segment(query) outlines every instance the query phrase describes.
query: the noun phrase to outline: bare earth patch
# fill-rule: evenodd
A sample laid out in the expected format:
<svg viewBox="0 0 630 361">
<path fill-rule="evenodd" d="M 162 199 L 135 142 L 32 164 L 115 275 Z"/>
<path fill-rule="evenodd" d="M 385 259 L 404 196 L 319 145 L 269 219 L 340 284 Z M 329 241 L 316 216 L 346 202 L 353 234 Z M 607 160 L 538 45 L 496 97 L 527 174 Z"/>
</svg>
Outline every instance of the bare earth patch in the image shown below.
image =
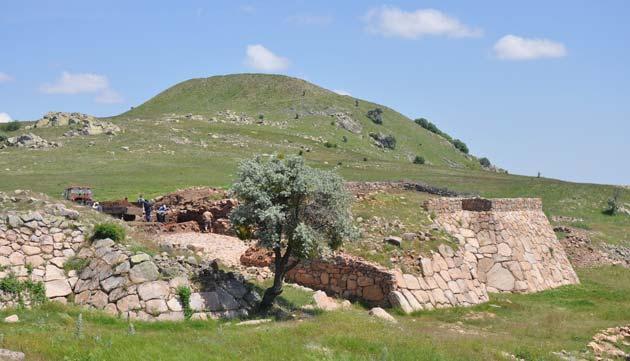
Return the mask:
<svg viewBox="0 0 630 361">
<path fill-rule="evenodd" d="M 190 250 L 196 253 L 200 252 L 203 258 L 214 259 L 218 259 L 220 263 L 228 267 L 238 267 L 240 264 L 240 257 L 248 247 L 248 244 L 237 238 L 218 234 L 189 232 L 187 233 L 164 234 L 160 236 L 160 246 L 177 250 L 185 249 Z"/>
</svg>

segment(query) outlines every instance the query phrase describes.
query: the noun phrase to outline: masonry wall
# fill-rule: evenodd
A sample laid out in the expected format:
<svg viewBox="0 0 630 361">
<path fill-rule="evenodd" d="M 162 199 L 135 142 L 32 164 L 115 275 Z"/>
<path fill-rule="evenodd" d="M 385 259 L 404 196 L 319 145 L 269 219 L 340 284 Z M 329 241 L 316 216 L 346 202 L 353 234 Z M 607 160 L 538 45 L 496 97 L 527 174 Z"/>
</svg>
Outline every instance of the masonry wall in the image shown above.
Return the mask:
<svg viewBox="0 0 630 361">
<path fill-rule="evenodd" d="M 0 215 L 0 264 L 2 268 L 0 279 L 12 275 L 23 281 L 43 282 L 46 297 L 53 301 L 65 303 L 72 302 L 125 318 L 144 320 L 184 320 L 183 306 L 178 297 L 178 286 L 189 286 L 192 290 L 190 305 L 196 319 L 244 316 L 260 302 L 260 296 L 238 276 L 204 265 L 188 264 L 183 257 L 173 258 L 163 254 L 153 257 L 143 253 L 136 254 L 108 239 L 91 242 L 87 240 L 90 228 L 81 221 L 79 212 L 58 205 L 50 205 L 38 212 L 11 212 Z M 18 295 L 0 291 L 0 309 L 17 306 L 19 302 L 29 305 L 28 295 Z M 83 261 L 83 266 L 77 270 L 64 270 L 64 265 L 71 259 Z M 200 280 L 200 284 L 189 282 L 191 277 Z"/>
<path fill-rule="evenodd" d="M 534 292 L 569 284 L 579 283 L 578 278 L 542 209 L 541 199 L 483 199 L 439 198 L 426 201 L 423 207 L 436 215 L 435 222 L 458 240 L 464 256 L 480 282 L 485 283 L 489 292 Z"/>
<path fill-rule="evenodd" d="M 347 255 L 339 255 L 329 259 L 323 259 L 301 262 L 286 275 L 286 280 L 300 284 L 307 287 L 326 291 L 328 294 L 352 300 L 361 300 L 368 304 L 375 306 L 389 306 L 388 295 L 397 287 L 395 275 L 385 268 L 358 258 Z"/>
</svg>

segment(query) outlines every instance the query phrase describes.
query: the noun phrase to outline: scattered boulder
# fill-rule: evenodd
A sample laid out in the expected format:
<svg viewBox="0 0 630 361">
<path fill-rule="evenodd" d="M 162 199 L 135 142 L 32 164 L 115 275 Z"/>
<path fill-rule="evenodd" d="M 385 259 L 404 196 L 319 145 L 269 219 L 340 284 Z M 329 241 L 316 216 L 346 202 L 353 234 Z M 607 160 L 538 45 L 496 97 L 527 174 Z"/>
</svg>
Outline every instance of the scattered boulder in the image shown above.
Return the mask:
<svg viewBox="0 0 630 361">
<path fill-rule="evenodd" d="M 19 322 L 19 316 L 16 314 L 14 314 L 4 318 L 4 322 L 7 323 L 15 323 Z"/>
<path fill-rule="evenodd" d="M 0 349 L 0 361 L 21 361 L 25 360 L 25 354 L 21 352 L 8 350 L 9 349 Z"/>
<path fill-rule="evenodd" d="M 273 321 L 270 319 L 256 319 L 258 320 L 253 320 L 243 321 L 236 324 L 238 326 L 244 326 L 257 325 L 267 323 Z"/>
<path fill-rule="evenodd" d="M 328 296 L 324 291 L 318 290 L 313 294 L 313 298 L 315 302 L 315 307 L 322 310 L 327 311 L 332 311 L 340 309 L 342 306 L 333 298 Z"/>
<path fill-rule="evenodd" d="M 9 147 L 25 148 L 32 149 L 41 149 L 56 148 L 61 146 L 61 144 L 56 142 L 52 142 L 42 138 L 32 133 L 27 133 L 19 136 L 8 138 L 4 143 L 0 144 L 0 149 L 3 149 Z"/>
<path fill-rule="evenodd" d="M 370 315 L 383 320 L 394 323 L 397 323 L 397 320 L 383 309 L 383 308 L 379 307 L 375 307 L 371 309 L 370 309 L 368 313 Z"/>
<path fill-rule="evenodd" d="M 389 236 L 385 238 L 384 237 L 384 242 L 399 247 L 401 247 L 402 243 L 402 239 L 401 237 L 393 236 Z"/>
<path fill-rule="evenodd" d="M 396 146 L 396 140 L 394 136 L 393 135 L 389 135 L 382 133 L 378 132 L 380 133 L 369 133 L 369 135 L 372 140 L 373 144 L 379 148 L 389 149 L 393 150 Z"/>
<path fill-rule="evenodd" d="M 70 113 L 64 112 L 49 112 L 43 116 L 43 118 L 37 121 L 34 128 L 59 127 L 64 127 L 69 126 L 74 128 L 63 134 L 67 137 L 107 134 L 108 135 L 114 135 L 122 131 L 119 127 L 110 122 L 104 121 L 99 121 L 93 116 L 81 113 L 74 112 Z"/>
</svg>

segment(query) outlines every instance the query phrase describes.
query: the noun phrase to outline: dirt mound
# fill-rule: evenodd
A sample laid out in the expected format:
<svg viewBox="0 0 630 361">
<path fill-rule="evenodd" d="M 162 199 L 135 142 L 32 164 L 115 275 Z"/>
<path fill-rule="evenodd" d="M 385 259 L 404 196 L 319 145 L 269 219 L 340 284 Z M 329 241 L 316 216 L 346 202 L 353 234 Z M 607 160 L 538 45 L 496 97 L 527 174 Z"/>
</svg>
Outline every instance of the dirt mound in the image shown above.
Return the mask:
<svg viewBox="0 0 630 361">
<path fill-rule="evenodd" d="M 554 227 L 554 231 L 566 233 L 566 237 L 560 240 L 571 263 L 576 266 L 581 267 L 595 267 L 603 265 L 619 265 L 625 267 L 630 267 L 630 251 L 627 247 L 611 245 L 595 245 L 584 231 L 564 226 Z"/>
<path fill-rule="evenodd" d="M 167 205 L 166 224 L 178 224 L 190 222 L 196 222 L 198 226 L 197 231 L 204 230 L 207 219 L 207 212 L 211 213 L 211 223 L 208 231 L 214 233 L 225 234 L 232 235 L 231 225 L 228 218 L 231 211 L 237 204 L 237 200 L 228 198 L 225 191 L 214 188 L 197 187 L 180 190 L 155 199 L 155 210 L 162 205 Z M 189 228 L 190 231 L 194 230 Z"/>
<path fill-rule="evenodd" d="M 250 267 L 268 267 L 273 264 L 274 256 L 273 251 L 266 249 L 253 246 L 245 251 L 240 257 L 240 263 L 245 266 Z"/>
</svg>

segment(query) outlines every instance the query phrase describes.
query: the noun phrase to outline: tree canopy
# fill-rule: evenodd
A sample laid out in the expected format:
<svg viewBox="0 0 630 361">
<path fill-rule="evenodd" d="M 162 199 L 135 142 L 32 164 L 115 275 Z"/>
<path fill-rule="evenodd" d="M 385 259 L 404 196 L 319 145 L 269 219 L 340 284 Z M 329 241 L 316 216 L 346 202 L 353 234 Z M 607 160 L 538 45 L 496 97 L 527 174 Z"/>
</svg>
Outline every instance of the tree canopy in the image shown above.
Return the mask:
<svg viewBox="0 0 630 361">
<path fill-rule="evenodd" d="M 293 156 L 284 159 L 275 155 L 272 159 L 266 161 L 259 157 L 242 162 L 239 168 L 237 181 L 233 184 L 231 191 L 234 196 L 239 199 L 239 206 L 232 212 L 230 217 L 235 228 L 247 228 L 259 240 L 259 245 L 274 250 L 274 285 L 266 290 L 261 305 L 261 309 L 267 309 L 272 305 L 273 301 L 282 291 L 282 284 L 285 274 L 301 260 L 318 256 L 327 248 L 337 249 L 345 239 L 352 238 L 355 234 L 350 211 L 351 196 L 345 189 L 342 178 L 334 173 L 313 168 L 306 165 L 301 157 Z"/>
</svg>

